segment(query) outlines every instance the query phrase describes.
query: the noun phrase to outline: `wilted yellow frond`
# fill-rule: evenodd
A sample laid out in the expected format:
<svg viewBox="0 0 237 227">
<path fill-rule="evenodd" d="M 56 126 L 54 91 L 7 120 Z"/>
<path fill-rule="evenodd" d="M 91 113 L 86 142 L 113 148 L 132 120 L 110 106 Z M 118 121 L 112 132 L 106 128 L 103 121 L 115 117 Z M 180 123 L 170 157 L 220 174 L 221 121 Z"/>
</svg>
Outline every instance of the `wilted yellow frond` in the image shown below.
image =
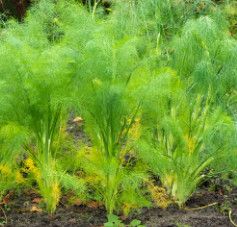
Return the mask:
<svg viewBox="0 0 237 227">
<path fill-rule="evenodd" d="M 61 192 L 60 187 L 58 182 L 54 182 L 52 185 L 52 197 L 56 204 L 57 204 L 61 196 Z"/>
<path fill-rule="evenodd" d="M 40 171 L 35 165 L 33 160 L 31 158 L 27 158 L 24 163 L 25 165 L 24 172 L 26 172 L 34 174 L 34 175 L 37 181 L 38 180 L 39 180 L 41 176 Z"/>
<path fill-rule="evenodd" d="M 25 182 L 25 180 L 23 176 L 22 175 L 19 170 L 17 172 L 16 170 L 16 175 L 15 176 L 16 182 L 20 184 Z"/>
<path fill-rule="evenodd" d="M 35 169 L 36 168 L 34 164 L 34 162 L 31 158 L 27 158 L 24 163 L 26 168 L 27 168 L 30 173 L 33 169 Z"/>
<path fill-rule="evenodd" d="M 170 198 L 169 197 L 165 188 L 158 186 L 155 185 L 151 182 L 149 182 L 148 189 L 151 194 L 153 201 L 155 204 L 157 206 L 164 209 L 165 208 L 167 208 L 171 202 Z"/>
<path fill-rule="evenodd" d="M 142 119 L 139 118 L 135 119 L 134 123 L 129 131 L 129 134 L 131 138 L 136 140 L 139 139 L 139 138 L 141 134 L 141 120 Z"/>
</svg>

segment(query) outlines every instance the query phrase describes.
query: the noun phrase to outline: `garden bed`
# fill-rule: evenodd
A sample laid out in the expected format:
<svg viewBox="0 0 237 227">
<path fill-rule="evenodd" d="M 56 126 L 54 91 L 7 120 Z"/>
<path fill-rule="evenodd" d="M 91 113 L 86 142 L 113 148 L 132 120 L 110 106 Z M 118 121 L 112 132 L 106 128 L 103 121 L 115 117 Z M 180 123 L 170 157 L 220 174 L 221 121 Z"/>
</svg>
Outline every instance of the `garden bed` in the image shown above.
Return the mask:
<svg viewBox="0 0 237 227">
<path fill-rule="evenodd" d="M 138 227 L 175 226 L 180 227 L 201 226 L 237 226 L 237 117 L 237 1 L 193 0 L 38 0 L 15 0 L 10 4 L 0 0 L 0 178 L 0 226 L 51 226 Z M 27 10 L 27 2 L 33 2 Z"/>
<path fill-rule="evenodd" d="M 133 219 L 140 219 L 144 225 L 148 227 L 157 227 L 188 226 L 197 227 L 201 226 L 212 227 L 231 227 L 232 225 L 228 216 L 228 210 L 232 209 L 232 219 L 237 221 L 237 188 L 228 193 L 216 192 L 210 192 L 205 189 L 202 189 L 195 194 L 187 203 L 186 209 L 180 209 L 173 205 L 166 209 L 155 208 L 147 209 L 142 209 L 139 213 L 131 215 L 128 220 L 123 221 L 126 223 Z M 37 194 L 31 193 L 25 193 L 19 196 L 13 195 L 7 206 L 9 208 L 5 210 L 8 221 L 6 226 L 11 227 L 15 226 L 19 227 L 28 226 L 34 227 L 47 226 L 60 226 L 101 227 L 106 221 L 106 214 L 104 209 L 96 207 L 95 208 L 78 205 L 67 205 L 66 199 L 64 198 L 53 216 L 49 216 L 48 214 L 36 209 L 38 206 L 34 201 L 38 199 Z M 211 205 L 208 207 L 203 207 L 203 206 Z"/>
</svg>

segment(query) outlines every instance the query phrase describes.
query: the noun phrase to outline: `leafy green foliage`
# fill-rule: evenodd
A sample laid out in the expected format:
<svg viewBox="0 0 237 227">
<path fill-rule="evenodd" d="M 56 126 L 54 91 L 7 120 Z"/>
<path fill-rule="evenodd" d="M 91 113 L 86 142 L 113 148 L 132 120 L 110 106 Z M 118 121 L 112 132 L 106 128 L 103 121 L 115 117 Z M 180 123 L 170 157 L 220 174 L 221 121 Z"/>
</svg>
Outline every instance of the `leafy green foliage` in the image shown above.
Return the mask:
<svg viewBox="0 0 237 227">
<path fill-rule="evenodd" d="M 146 175 L 138 163 L 130 163 L 129 159 L 132 154 L 133 153 L 127 152 L 133 148 L 128 146 L 128 134 L 134 122 L 138 109 L 137 105 L 133 108 L 129 106 L 128 100 L 125 99 L 126 89 L 123 87 L 115 85 L 102 84 L 102 81 L 101 84 L 97 84 L 98 87 L 94 87 L 90 97 L 85 104 L 85 112 L 84 116 L 88 133 L 92 141 L 93 148 L 84 151 L 85 154 L 82 158 L 82 166 L 86 173 L 89 177 L 88 181 L 99 199 L 102 200 L 106 208 L 108 215 L 122 208 L 126 215 L 132 208 L 137 208 L 144 205 L 149 204 L 146 200 L 141 191 L 141 185 Z"/>
<path fill-rule="evenodd" d="M 174 41 L 175 48 L 174 63 L 175 67 L 180 75 L 190 81 L 189 84 L 193 91 L 204 92 L 210 88 L 215 100 L 213 102 L 223 105 L 228 105 L 233 92 L 236 88 L 236 69 L 237 71 L 236 62 L 236 41 L 226 34 L 226 28 L 222 28 L 221 24 L 217 24 L 213 18 L 209 17 L 202 17 L 197 20 L 192 20 L 187 23 L 183 29 L 181 37 Z M 193 55 L 189 55 L 191 51 Z"/>
<path fill-rule="evenodd" d="M 235 25 L 235 1 L 192 0 L 188 1 L 174 0 L 147 0 L 111 1 L 106 15 L 100 7 L 106 1 L 42 0 L 34 3 L 21 23 L 11 20 L 1 22 L 0 39 L 0 161 L 1 195 L 14 186 L 16 172 L 19 182 L 25 181 L 21 177 L 17 160 L 24 163 L 28 177 L 37 182 L 39 192 L 43 196 L 46 208 L 49 213 L 54 212 L 64 190 L 73 190 L 82 201 L 95 200 L 103 203 L 108 214 L 123 212 L 127 215 L 131 210 L 150 205 L 146 198 L 148 182 L 155 174 L 175 202 L 182 206 L 208 174 L 210 170 L 215 173 L 222 172 L 236 174 L 236 109 L 237 47 Z M 87 140 L 77 142 L 66 133 L 68 116 L 73 112 L 82 117 L 84 124 L 80 131 Z M 108 226 L 123 225 L 117 217 L 111 215 Z M 133 221 L 130 226 L 140 226 L 140 221 Z M 9 168 L 13 174 L 1 174 Z"/>
<path fill-rule="evenodd" d="M 214 145 L 217 135 L 221 128 L 228 127 L 228 131 L 234 128 L 234 124 L 230 117 L 218 109 L 215 110 L 210 107 L 211 100 L 210 95 L 204 96 L 198 96 L 192 100 L 188 99 L 187 94 L 183 92 L 181 83 L 171 75 L 159 75 L 156 81 L 152 81 L 150 87 L 145 89 L 149 91 L 147 96 L 147 101 L 144 105 L 143 115 L 144 139 L 140 147 L 141 151 L 140 154 L 142 158 L 148 165 L 151 170 L 160 177 L 162 183 L 167 189 L 170 194 L 181 207 L 189 197 L 196 189 L 205 176 L 203 172 L 214 160 L 223 156 L 226 148 L 225 139 L 225 135 L 222 134 L 222 138 L 218 137 L 219 141 L 218 143 L 219 147 Z M 152 88 L 162 87 L 165 83 L 166 89 L 163 88 L 163 93 Z M 229 146 L 226 152 L 229 152 Z M 153 105 L 149 104 L 153 101 Z M 178 83 L 181 86 L 177 87 Z"/>
<path fill-rule="evenodd" d="M 144 225 L 142 225 L 140 220 L 135 220 L 137 219 L 132 220 L 130 224 L 128 225 L 123 224 L 121 220 L 120 220 L 118 216 L 111 214 L 112 215 L 108 215 L 108 222 L 103 225 L 106 227 L 122 227 L 126 226 L 131 227 L 144 227 Z"/>
</svg>

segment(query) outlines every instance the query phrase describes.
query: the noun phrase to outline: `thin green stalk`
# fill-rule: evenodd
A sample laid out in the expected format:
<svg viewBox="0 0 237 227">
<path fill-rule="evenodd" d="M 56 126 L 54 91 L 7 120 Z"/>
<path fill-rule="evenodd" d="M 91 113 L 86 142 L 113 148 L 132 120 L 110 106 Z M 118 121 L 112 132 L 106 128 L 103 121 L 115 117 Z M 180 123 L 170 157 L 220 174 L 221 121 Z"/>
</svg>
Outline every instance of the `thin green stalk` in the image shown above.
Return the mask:
<svg viewBox="0 0 237 227">
<path fill-rule="evenodd" d="M 94 19 L 97 7 L 101 0 L 97 0 L 99 1 L 95 0 L 92 10 L 92 18 Z"/>
</svg>

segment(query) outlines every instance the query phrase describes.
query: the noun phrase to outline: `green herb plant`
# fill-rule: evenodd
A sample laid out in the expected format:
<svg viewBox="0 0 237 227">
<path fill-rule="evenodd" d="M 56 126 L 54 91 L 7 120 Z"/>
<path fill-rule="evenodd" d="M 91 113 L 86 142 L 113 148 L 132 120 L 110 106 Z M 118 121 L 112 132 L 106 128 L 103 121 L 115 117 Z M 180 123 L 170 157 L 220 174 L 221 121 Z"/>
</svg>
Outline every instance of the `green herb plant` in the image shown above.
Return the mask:
<svg viewBox="0 0 237 227">
<path fill-rule="evenodd" d="M 194 99 L 189 100 L 187 95 L 182 90 L 182 83 L 173 75 L 166 74 L 158 76 L 157 80 L 151 82 L 151 86 L 147 89 L 152 96 L 147 95 L 147 104 L 144 104 L 143 115 L 143 119 L 144 135 L 140 147 L 140 153 L 141 157 L 147 164 L 152 172 L 160 177 L 161 182 L 173 199 L 182 207 L 206 176 L 204 171 L 219 154 L 219 150 L 225 148 L 224 144 L 214 149 L 210 148 L 213 142 L 210 138 L 215 138 L 215 134 L 217 134 L 220 127 L 233 127 L 233 123 L 230 117 L 229 117 L 220 110 L 211 110 L 211 98 L 209 95 L 205 96 L 198 96 Z M 155 90 L 163 86 L 163 93 L 159 90 Z"/>
<path fill-rule="evenodd" d="M 138 111 L 139 105 L 131 107 L 126 98 L 126 87 L 120 85 L 108 84 L 96 81 L 92 85 L 92 92 L 86 103 L 84 117 L 86 126 L 86 130 L 92 142 L 92 147 L 84 150 L 84 155 L 82 155 L 82 166 L 87 176 L 87 181 L 93 189 L 93 197 L 100 201 L 102 201 L 109 215 L 122 210 L 126 214 L 133 209 L 148 204 L 141 190 L 142 183 L 146 175 L 139 165 L 136 161 L 132 162 L 132 148 L 128 144 L 128 133 L 134 123 L 135 118 Z"/>
</svg>

